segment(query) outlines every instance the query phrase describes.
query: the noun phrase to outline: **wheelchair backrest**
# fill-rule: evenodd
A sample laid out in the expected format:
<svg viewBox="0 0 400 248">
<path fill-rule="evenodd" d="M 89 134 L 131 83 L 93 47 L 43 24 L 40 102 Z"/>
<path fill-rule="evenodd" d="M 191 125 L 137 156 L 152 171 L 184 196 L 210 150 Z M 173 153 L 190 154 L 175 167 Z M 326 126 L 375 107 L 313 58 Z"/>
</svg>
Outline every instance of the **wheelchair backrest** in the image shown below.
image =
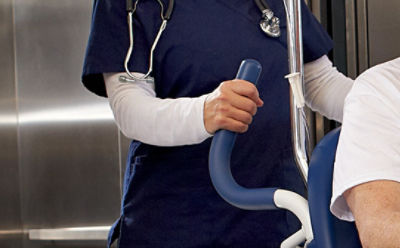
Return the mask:
<svg viewBox="0 0 400 248">
<path fill-rule="evenodd" d="M 332 215 L 329 209 L 332 192 L 332 187 L 333 169 L 337 145 L 340 133 L 340 128 L 337 128 L 326 135 L 319 143 L 314 150 L 310 161 L 308 175 L 308 197 L 311 221 L 314 235 L 314 240 L 309 244 L 308 248 L 354 248 L 361 247 L 361 245 L 354 222 L 350 222 L 342 221 Z"/>
</svg>

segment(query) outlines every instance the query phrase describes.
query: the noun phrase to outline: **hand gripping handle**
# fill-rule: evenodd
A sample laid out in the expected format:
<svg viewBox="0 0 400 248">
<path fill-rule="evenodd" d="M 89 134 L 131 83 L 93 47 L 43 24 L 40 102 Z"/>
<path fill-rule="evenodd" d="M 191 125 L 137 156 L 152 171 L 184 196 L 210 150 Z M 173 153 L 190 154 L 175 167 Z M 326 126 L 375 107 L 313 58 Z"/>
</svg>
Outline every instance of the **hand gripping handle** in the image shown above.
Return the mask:
<svg viewBox="0 0 400 248">
<path fill-rule="evenodd" d="M 241 209 L 254 210 L 278 209 L 274 203 L 274 194 L 277 188 L 257 188 L 251 189 L 245 188 L 237 184 L 232 175 L 230 165 L 231 154 L 237 134 L 227 130 L 221 130 L 216 132 L 213 138 L 210 150 L 209 159 L 209 169 L 212 182 L 216 190 L 223 199 L 229 203 Z M 255 60 L 250 59 L 242 61 L 236 77 L 236 78 L 248 81 L 254 84 L 257 84 L 262 68 L 259 62 Z"/>
</svg>

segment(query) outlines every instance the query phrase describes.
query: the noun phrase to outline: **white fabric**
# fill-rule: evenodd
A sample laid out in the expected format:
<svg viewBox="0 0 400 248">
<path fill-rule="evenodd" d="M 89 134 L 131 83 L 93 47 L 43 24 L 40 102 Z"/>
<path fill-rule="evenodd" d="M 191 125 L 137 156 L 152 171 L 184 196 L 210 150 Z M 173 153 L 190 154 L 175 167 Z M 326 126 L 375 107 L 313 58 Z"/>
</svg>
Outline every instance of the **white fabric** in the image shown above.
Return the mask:
<svg viewBox="0 0 400 248">
<path fill-rule="evenodd" d="M 363 183 L 376 180 L 389 180 L 400 181 L 400 57 L 398 59 L 379 65 L 367 71 L 357 78 L 353 88 L 346 99 L 344 111 L 344 119 L 336 157 L 333 182 L 333 193 L 331 201 L 331 210 L 334 215 L 344 220 L 353 221 L 354 218 L 342 194 L 350 188 Z"/>
<path fill-rule="evenodd" d="M 133 83 L 121 83 L 118 79 L 120 75 L 124 75 L 126 73 L 115 73 L 113 74 L 104 74 L 104 77 L 111 107 L 113 111 L 117 124 L 124 135 L 130 138 L 154 145 L 163 146 L 173 146 L 193 144 L 199 143 L 211 136 L 205 129 L 203 119 L 203 113 L 204 103 L 207 95 L 196 98 L 160 99 L 155 97 L 154 86 L 154 82 L 137 81 Z M 345 98 L 352 85 L 353 80 L 347 78 L 333 67 L 326 55 L 314 61 L 306 64 L 304 69 L 305 73 L 305 91 L 306 103 L 314 110 L 334 120 L 341 121 L 343 104 Z M 135 74 L 139 76 L 142 74 Z"/>
<path fill-rule="evenodd" d="M 353 80 L 345 76 L 337 70 L 327 56 L 324 56 L 316 60 L 308 63 L 304 65 L 305 98 L 307 105 L 314 111 L 318 112 L 328 118 L 342 123 L 344 101 L 353 84 Z"/>
</svg>

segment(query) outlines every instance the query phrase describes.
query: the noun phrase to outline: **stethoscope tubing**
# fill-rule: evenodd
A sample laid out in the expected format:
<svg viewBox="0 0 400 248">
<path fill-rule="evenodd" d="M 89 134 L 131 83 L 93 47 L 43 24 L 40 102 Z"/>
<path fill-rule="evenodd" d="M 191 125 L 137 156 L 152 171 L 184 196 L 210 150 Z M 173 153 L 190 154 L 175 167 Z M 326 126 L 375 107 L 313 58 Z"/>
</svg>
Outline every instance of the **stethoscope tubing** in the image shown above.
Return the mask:
<svg viewBox="0 0 400 248">
<path fill-rule="evenodd" d="M 162 0 L 156 0 L 160 6 L 160 17 L 162 22 L 156 37 L 152 45 L 150 52 L 149 64 L 149 68 L 146 74 L 138 78 L 129 71 L 129 64 L 133 50 L 134 43 L 133 24 L 133 16 L 136 11 L 139 0 L 127 0 L 126 5 L 126 9 L 128 13 L 129 44 L 129 46 L 124 62 L 124 67 L 126 72 L 128 76 L 121 76 L 120 79 L 121 82 L 133 82 L 136 80 L 147 80 L 152 81 L 153 79 L 149 77 L 152 72 L 153 68 L 153 62 L 154 52 L 161 36 L 167 25 L 168 20 L 171 18 L 174 7 L 174 0 L 169 0 L 166 10 Z M 261 29 L 268 35 L 272 37 L 280 37 L 279 18 L 275 17 L 268 4 L 265 0 L 254 0 L 263 15 L 263 20 L 259 22 Z"/>
<path fill-rule="evenodd" d="M 271 9 L 270 8 L 268 4 L 265 0 L 255 0 L 255 2 L 258 7 L 262 13 L 267 9 Z"/>
<path fill-rule="evenodd" d="M 152 45 L 150 52 L 149 64 L 149 68 L 146 74 L 140 77 L 138 77 L 132 74 L 129 69 L 129 62 L 130 62 L 133 49 L 134 42 L 133 21 L 133 16 L 136 10 L 139 0 L 137 0 L 134 2 L 131 0 L 127 0 L 128 21 L 129 37 L 129 46 L 124 62 L 124 67 L 128 77 L 124 76 L 120 76 L 120 81 L 125 82 L 133 82 L 136 80 L 146 80 L 153 81 L 150 77 L 153 69 L 153 60 L 154 56 L 153 55 L 158 43 L 161 36 L 167 25 L 168 21 L 171 17 L 174 6 L 174 0 L 169 0 L 169 1 L 166 11 L 164 15 L 164 5 L 161 0 L 156 0 L 159 4 L 161 9 L 160 14 L 162 22 L 156 37 Z"/>
</svg>

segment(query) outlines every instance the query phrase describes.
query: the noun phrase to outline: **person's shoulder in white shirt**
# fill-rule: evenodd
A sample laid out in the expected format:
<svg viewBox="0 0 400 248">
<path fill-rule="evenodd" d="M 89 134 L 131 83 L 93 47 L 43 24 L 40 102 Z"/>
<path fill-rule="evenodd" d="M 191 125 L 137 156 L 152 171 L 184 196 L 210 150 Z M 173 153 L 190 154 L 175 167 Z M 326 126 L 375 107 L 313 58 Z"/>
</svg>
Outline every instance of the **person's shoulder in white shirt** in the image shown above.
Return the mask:
<svg viewBox="0 0 400 248">
<path fill-rule="evenodd" d="M 367 247 L 390 247 L 384 244 L 400 244 L 400 239 L 397 234 L 400 230 L 400 118 L 400 57 L 369 69 L 356 79 L 353 87 L 345 101 L 343 125 L 336 156 L 333 184 L 333 193 L 331 205 L 331 210 L 333 214 L 342 219 L 351 221 L 355 219 L 362 243 Z"/>
</svg>

